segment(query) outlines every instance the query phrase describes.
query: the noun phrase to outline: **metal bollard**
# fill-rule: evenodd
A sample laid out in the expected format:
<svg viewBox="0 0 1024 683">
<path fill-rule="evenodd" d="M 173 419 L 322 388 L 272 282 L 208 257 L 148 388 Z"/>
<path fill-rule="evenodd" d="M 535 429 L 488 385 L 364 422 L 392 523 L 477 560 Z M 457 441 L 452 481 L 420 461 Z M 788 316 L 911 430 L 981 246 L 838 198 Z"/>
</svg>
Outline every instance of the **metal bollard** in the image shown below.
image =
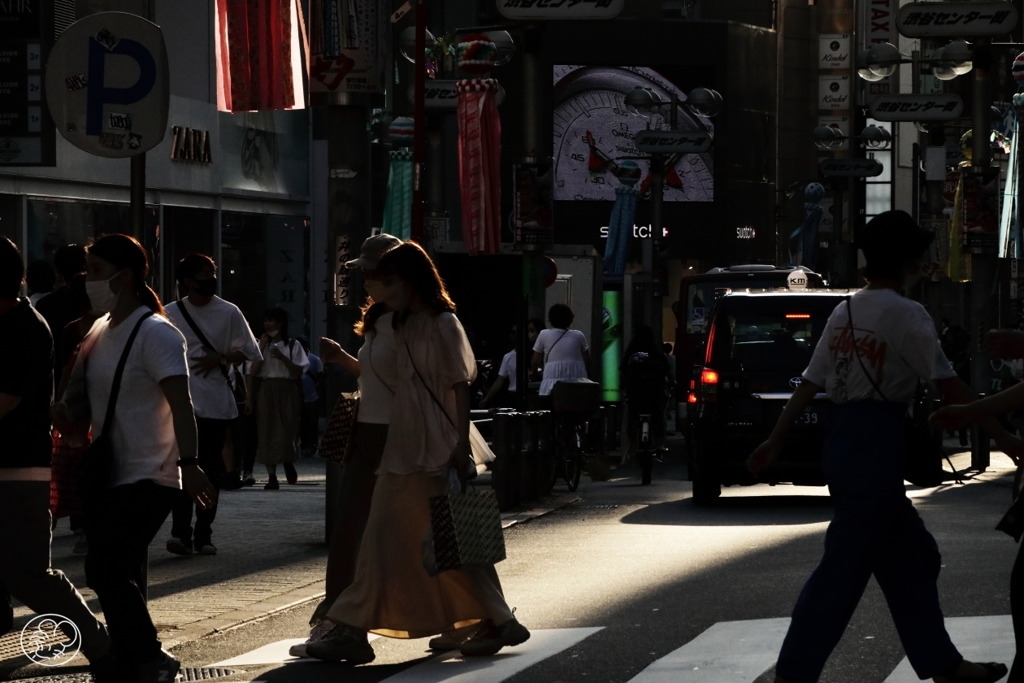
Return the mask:
<svg viewBox="0 0 1024 683">
<path fill-rule="evenodd" d="M 551 411 L 540 411 L 536 413 L 537 427 L 537 463 L 535 483 L 538 497 L 543 497 L 549 495 L 553 485 L 555 465 L 554 456 L 554 418 Z"/>
<path fill-rule="evenodd" d="M 984 472 L 991 465 L 990 458 L 991 451 L 990 442 L 990 436 L 981 429 L 979 425 L 976 423 L 971 426 L 971 469 L 980 472 Z M 985 398 L 986 393 L 979 393 L 978 400 Z"/>
<path fill-rule="evenodd" d="M 492 476 L 492 487 L 494 488 L 500 510 L 505 511 L 518 507 L 521 500 L 521 466 L 522 462 L 521 445 L 521 414 L 512 412 L 499 412 L 493 418 L 493 447 L 496 456 Z"/>
<path fill-rule="evenodd" d="M 538 493 L 536 487 L 538 463 L 538 432 L 537 427 L 539 423 L 537 412 L 528 412 L 522 414 L 521 424 L 522 442 L 520 451 L 522 455 L 521 482 L 521 501 L 537 498 Z"/>
</svg>

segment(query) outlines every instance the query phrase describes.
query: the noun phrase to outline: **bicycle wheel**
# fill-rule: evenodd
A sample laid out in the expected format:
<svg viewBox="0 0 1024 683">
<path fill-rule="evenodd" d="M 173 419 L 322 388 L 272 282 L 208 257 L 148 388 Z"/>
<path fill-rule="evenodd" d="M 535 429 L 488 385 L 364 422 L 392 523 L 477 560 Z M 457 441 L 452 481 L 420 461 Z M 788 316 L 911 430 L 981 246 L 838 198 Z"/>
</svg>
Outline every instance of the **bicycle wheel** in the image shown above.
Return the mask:
<svg viewBox="0 0 1024 683">
<path fill-rule="evenodd" d="M 581 476 L 583 455 L 581 451 L 575 450 L 567 454 L 563 462 L 565 471 L 565 480 L 569 491 L 573 492 L 577 490 Z"/>
</svg>

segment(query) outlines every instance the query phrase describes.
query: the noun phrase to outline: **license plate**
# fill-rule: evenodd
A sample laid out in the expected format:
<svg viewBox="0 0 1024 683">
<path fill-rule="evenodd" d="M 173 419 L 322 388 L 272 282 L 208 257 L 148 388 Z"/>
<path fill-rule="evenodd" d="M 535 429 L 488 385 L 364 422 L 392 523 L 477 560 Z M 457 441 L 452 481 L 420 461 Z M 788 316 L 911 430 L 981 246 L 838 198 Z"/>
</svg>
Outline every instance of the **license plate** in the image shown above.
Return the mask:
<svg viewBox="0 0 1024 683">
<path fill-rule="evenodd" d="M 796 424 L 804 426 L 814 426 L 819 424 L 820 422 L 819 414 L 816 408 L 811 407 L 806 409 L 797 419 Z"/>
</svg>

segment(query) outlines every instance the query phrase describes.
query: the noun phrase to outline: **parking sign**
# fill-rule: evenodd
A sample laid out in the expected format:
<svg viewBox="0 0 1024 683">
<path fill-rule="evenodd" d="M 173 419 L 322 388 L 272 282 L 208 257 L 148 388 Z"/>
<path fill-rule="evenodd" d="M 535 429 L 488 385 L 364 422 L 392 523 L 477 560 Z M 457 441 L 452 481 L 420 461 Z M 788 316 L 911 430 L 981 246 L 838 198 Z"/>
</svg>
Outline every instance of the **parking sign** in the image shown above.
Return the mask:
<svg viewBox="0 0 1024 683">
<path fill-rule="evenodd" d="M 105 12 L 88 16 L 78 21 L 63 32 L 54 47 L 46 67 L 45 84 L 48 105 L 57 128 L 67 140 L 82 150 L 98 156 L 114 158 L 130 157 L 144 152 L 159 144 L 167 130 L 169 99 L 169 79 L 167 54 L 161 28 L 139 16 L 120 12 Z"/>
</svg>

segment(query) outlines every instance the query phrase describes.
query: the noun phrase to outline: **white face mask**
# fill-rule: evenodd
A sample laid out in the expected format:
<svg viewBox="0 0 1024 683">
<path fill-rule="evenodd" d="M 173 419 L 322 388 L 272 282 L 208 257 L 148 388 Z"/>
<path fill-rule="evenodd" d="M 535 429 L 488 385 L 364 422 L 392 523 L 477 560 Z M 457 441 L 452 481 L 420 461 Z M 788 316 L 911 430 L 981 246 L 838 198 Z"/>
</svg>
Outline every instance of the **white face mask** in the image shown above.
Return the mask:
<svg viewBox="0 0 1024 683">
<path fill-rule="evenodd" d="M 373 301 L 375 303 L 381 303 L 385 300 L 387 289 L 380 280 L 365 280 L 364 287 L 368 295 Z"/>
<path fill-rule="evenodd" d="M 114 293 L 111 287 L 111 280 L 121 273 L 117 273 L 109 279 L 100 281 L 86 281 L 85 286 L 87 294 L 94 311 L 102 313 L 110 313 L 116 306 L 121 292 Z"/>
</svg>

